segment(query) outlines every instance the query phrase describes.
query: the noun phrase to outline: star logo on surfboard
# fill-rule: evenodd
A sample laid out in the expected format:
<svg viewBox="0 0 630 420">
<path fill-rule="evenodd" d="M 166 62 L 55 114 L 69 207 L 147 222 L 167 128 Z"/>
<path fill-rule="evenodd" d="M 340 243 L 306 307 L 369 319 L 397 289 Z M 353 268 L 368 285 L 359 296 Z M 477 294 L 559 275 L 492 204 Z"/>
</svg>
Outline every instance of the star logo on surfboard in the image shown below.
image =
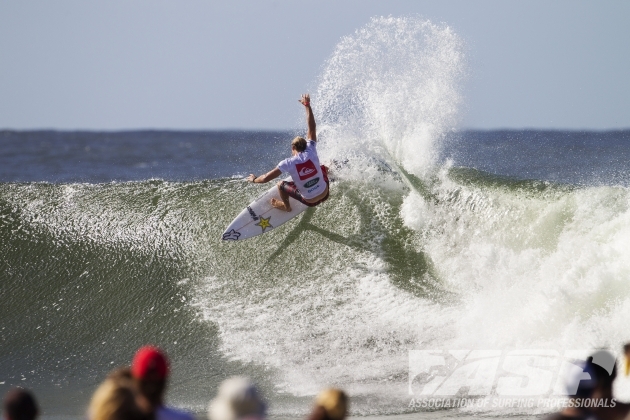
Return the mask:
<svg viewBox="0 0 630 420">
<path fill-rule="evenodd" d="M 273 226 L 269 223 L 270 217 L 266 219 L 262 217 L 260 217 L 260 221 L 256 225 L 261 227 L 263 232 L 268 228 L 273 228 Z"/>
<path fill-rule="evenodd" d="M 237 232 L 233 229 L 228 232 L 225 232 L 223 235 L 222 239 L 225 240 L 238 240 L 241 235 L 241 233 Z"/>
</svg>

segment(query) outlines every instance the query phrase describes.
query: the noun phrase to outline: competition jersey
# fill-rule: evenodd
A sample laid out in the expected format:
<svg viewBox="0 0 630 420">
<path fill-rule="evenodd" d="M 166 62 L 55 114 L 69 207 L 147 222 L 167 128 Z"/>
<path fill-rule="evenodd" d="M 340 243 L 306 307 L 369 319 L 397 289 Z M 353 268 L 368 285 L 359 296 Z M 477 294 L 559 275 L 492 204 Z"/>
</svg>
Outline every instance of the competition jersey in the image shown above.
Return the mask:
<svg viewBox="0 0 630 420">
<path fill-rule="evenodd" d="M 281 172 L 290 174 L 302 197 L 308 200 L 315 198 L 323 193 L 326 187 L 326 183 L 321 169 L 316 149 L 316 142 L 312 140 L 308 140 L 306 149 L 296 155 L 282 161 L 277 165 Z"/>
</svg>

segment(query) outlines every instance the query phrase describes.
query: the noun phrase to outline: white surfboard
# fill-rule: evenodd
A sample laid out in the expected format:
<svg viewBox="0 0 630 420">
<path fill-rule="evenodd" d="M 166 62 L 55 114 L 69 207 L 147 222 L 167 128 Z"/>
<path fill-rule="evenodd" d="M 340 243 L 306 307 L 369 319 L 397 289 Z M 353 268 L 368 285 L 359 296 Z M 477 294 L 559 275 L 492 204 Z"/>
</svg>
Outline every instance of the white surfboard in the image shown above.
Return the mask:
<svg viewBox="0 0 630 420">
<path fill-rule="evenodd" d="M 222 240 L 242 240 L 256 236 L 270 231 L 280 226 L 309 208 L 304 204 L 289 197 L 292 210 L 288 212 L 274 208 L 270 202 L 272 198 L 281 199 L 275 182 L 272 187 L 247 206 L 231 223 L 222 235 Z M 286 181 L 291 181 L 290 176 Z"/>
</svg>

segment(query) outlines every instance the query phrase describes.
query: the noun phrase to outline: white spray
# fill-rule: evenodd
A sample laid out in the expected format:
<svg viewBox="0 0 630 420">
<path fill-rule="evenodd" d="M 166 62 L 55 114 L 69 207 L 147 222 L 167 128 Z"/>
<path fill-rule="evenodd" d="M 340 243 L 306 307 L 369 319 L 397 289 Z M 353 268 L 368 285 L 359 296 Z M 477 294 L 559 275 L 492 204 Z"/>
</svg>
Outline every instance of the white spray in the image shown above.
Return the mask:
<svg viewBox="0 0 630 420">
<path fill-rule="evenodd" d="M 434 146 L 457 121 L 459 106 L 462 100 L 460 86 L 464 73 L 463 43 L 450 27 L 417 18 L 372 18 L 369 24 L 341 40 L 325 67 L 317 92 L 317 109 L 321 109 L 321 135 L 326 153 L 337 157 L 359 150 L 373 150 L 384 146 L 389 154 L 412 174 L 423 175 L 434 162 Z"/>
</svg>

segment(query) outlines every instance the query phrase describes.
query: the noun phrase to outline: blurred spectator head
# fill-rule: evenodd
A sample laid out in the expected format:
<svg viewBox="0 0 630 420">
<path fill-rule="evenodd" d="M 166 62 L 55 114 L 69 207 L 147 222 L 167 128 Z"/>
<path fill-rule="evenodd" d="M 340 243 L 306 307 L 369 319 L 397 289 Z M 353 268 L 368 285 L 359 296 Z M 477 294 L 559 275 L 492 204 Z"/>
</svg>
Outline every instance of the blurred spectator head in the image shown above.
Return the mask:
<svg viewBox="0 0 630 420">
<path fill-rule="evenodd" d="M 603 398 L 612 396 L 612 386 L 617 374 L 616 363 L 616 357 L 610 352 L 606 350 L 599 350 L 591 355 L 587 360 L 585 369 L 586 369 L 592 372 L 596 382 L 594 398 Z"/>
<path fill-rule="evenodd" d="M 343 391 L 338 389 L 331 388 L 323 391 L 316 397 L 315 406 L 308 420 L 342 420 L 346 418 L 348 410 L 349 402 L 347 394 Z"/>
<path fill-rule="evenodd" d="M 138 350 L 133 360 L 131 367 L 131 372 L 132 376 L 136 382 L 140 393 L 155 407 L 162 405 L 162 402 L 169 370 L 168 361 L 164 353 L 156 347 L 152 346 L 145 346 Z"/>
<path fill-rule="evenodd" d="M 166 357 L 162 351 L 156 347 L 150 346 L 146 346 L 139 349 L 134 357 L 131 368 L 131 372 L 134 378 L 140 379 L 163 380 L 168 376 L 168 362 Z"/>
<path fill-rule="evenodd" d="M 97 389 L 93 395 L 89 407 L 88 414 L 89 420 L 149 420 L 151 417 L 150 413 L 141 408 L 140 399 L 132 381 L 128 376 L 115 372 L 106 379 Z"/>
<path fill-rule="evenodd" d="M 217 397 L 210 402 L 208 414 L 210 420 L 236 420 L 245 418 L 256 419 L 261 419 L 265 417 L 266 413 L 266 406 L 253 382 L 247 378 L 243 377 L 233 377 L 226 380 L 220 385 Z"/>
<path fill-rule="evenodd" d="M 623 367 L 624 367 L 623 371 L 626 377 L 630 375 L 630 343 L 626 343 L 623 347 L 624 355 L 624 360 Z"/>
<path fill-rule="evenodd" d="M 567 394 L 570 398 L 578 399 L 589 398 L 597 384 L 596 376 L 590 364 L 585 362 L 575 363 L 582 369 L 575 369 L 565 378 L 565 382 Z"/>
<path fill-rule="evenodd" d="M 32 420 L 36 418 L 38 414 L 38 408 L 36 404 L 34 396 L 27 390 L 19 388 L 16 388 L 9 391 L 5 396 L 3 404 L 5 420 Z"/>
</svg>

